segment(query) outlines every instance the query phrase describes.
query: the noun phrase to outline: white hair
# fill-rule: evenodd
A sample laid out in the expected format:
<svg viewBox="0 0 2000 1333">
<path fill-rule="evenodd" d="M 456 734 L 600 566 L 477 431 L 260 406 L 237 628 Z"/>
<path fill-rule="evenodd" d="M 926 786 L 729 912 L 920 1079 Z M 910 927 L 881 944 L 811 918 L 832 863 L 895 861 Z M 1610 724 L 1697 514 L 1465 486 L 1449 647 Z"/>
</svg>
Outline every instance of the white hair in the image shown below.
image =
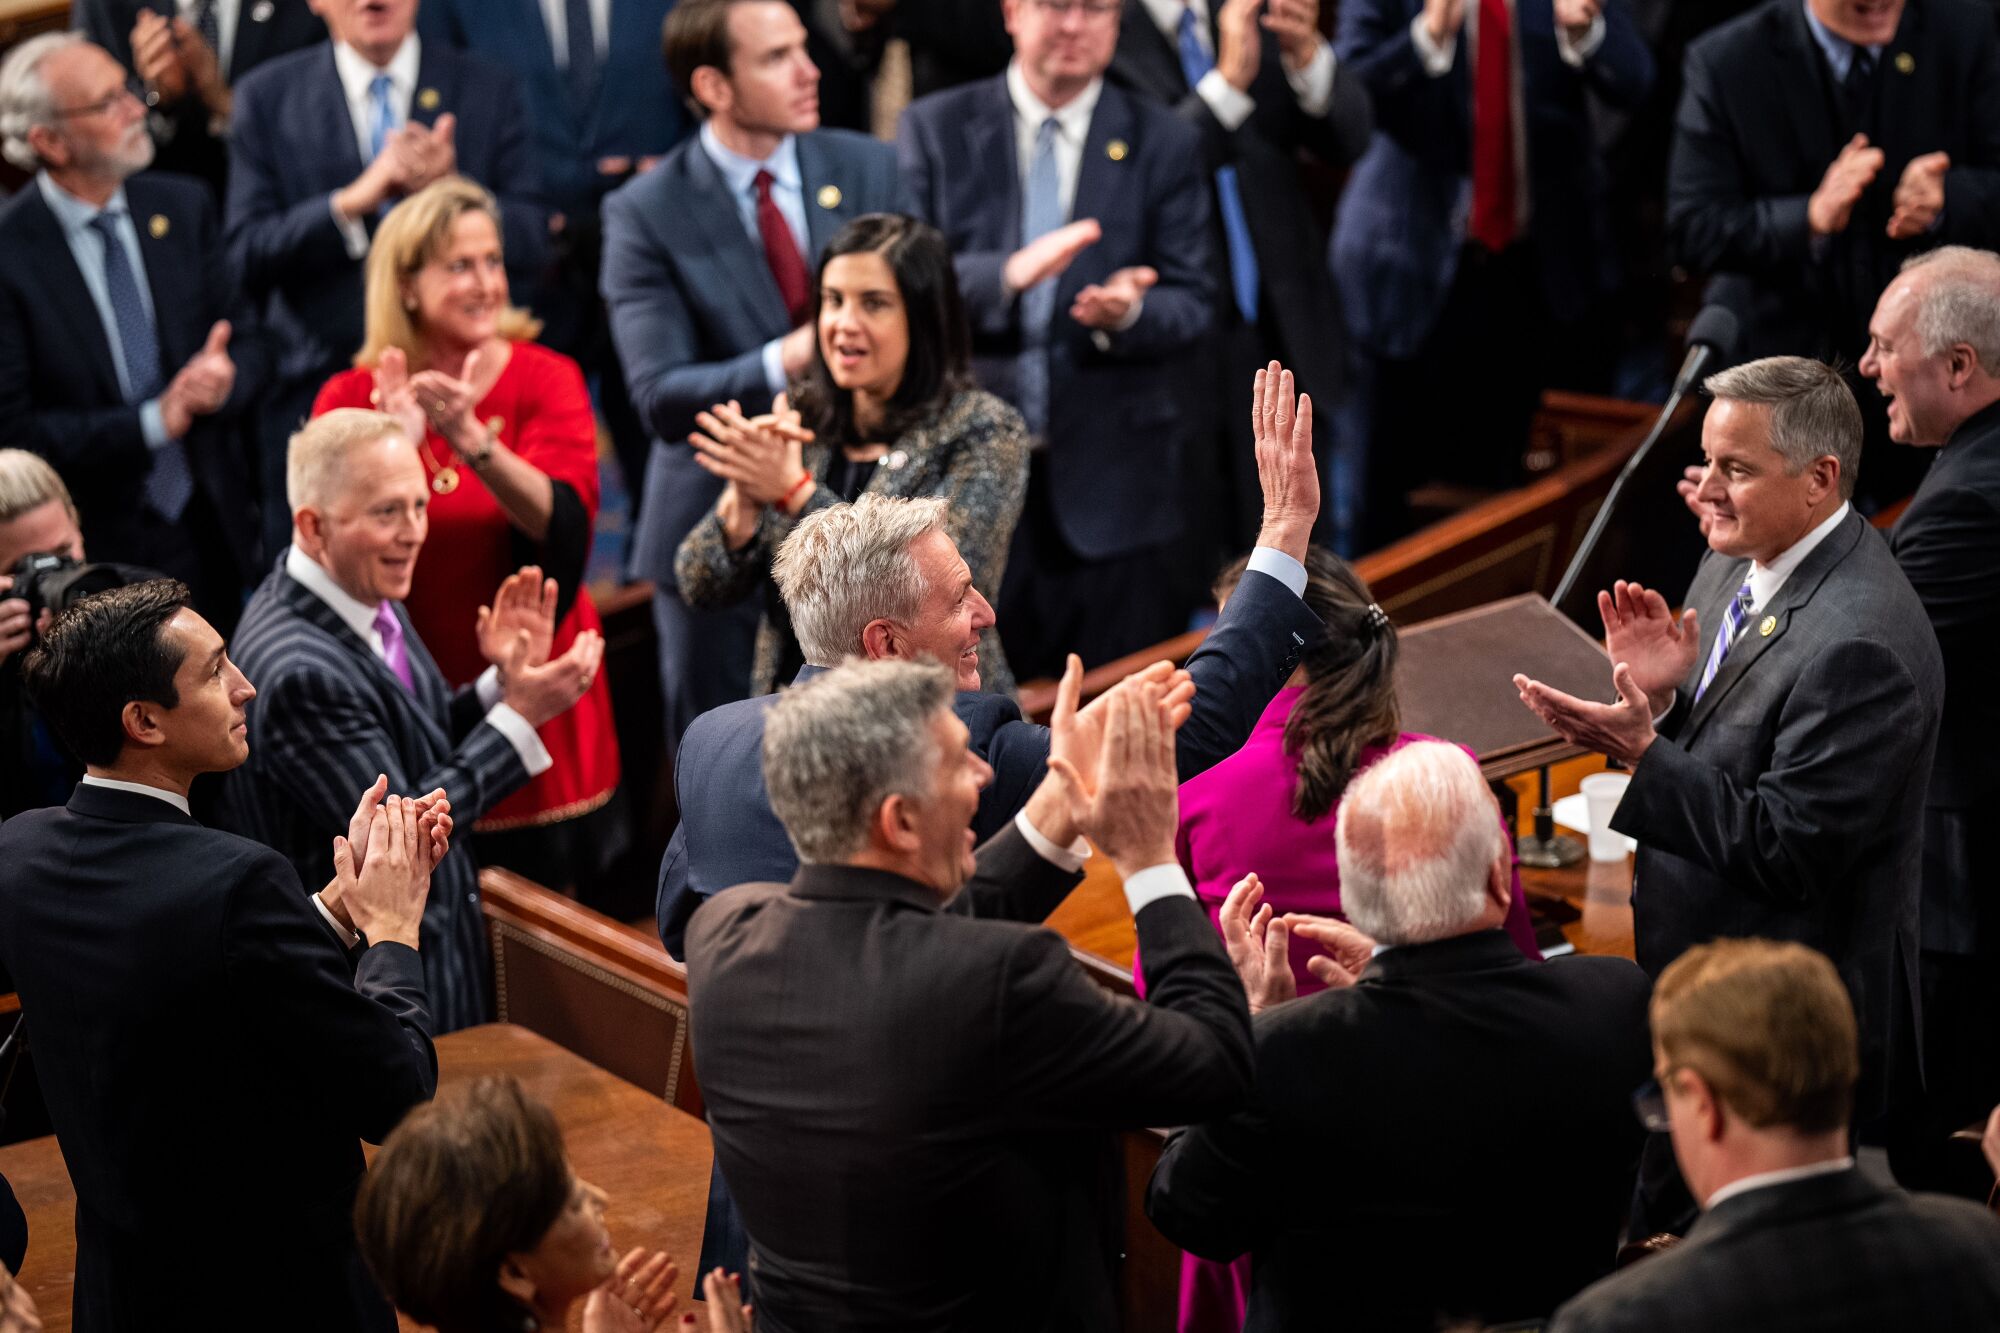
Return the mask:
<svg viewBox="0 0 2000 1333">
<path fill-rule="evenodd" d="M 1489 871 L 1507 849 L 1495 802 L 1474 760 L 1456 744 L 1425 740 L 1398 749 L 1355 776 L 1340 799 L 1335 832 L 1342 907 L 1350 922 L 1385 946 L 1418 943 L 1457 935 L 1485 909 Z"/>
<path fill-rule="evenodd" d="M 57 51 L 89 43 L 83 34 L 73 31 L 58 31 L 35 36 L 15 47 L 0 63 L 0 154 L 21 170 L 35 172 L 43 165 L 39 155 L 28 141 L 29 132 L 36 127 L 55 128 L 58 119 L 54 96 L 42 72 L 43 63 Z"/>
<path fill-rule="evenodd" d="M 360 408 L 340 408 L 315 417 L 288 439 L 286 483 L 288 505 L 293 513 L 307 507 L 323 509 L 333 500 L 343 476 L 346 459 L 354 450 L 390 438 L 407 439 L 402 422 L 392 415 Z"/>
<path fill-rule="evenodd" d="M 911 546 L 929 531 L 943 531 L 948 503 L 941 497 L 905 498 L 866 493 L 851 503 L 833 505 L 801 520 L 780 546 L 773 563 L 773 576 L 807 663 L 829 665 L 863 652 L 862 631 L 872 620 L 887 619 L 909 626 L 920 612 L 927 588 Z"/>
<path fill-rule="evenodd" d="M 1920 253 L 1907 260 L 1900 271 L 1924 270 L 1925 283 L 1919 289 L 1915 328 L 1924 357 L 1934 357 L 1961 343 L 1970 346 L 1986 376 L 2000 375 L 2000 254 L 1967 246 L 1951 245 Z"/>
</svg>

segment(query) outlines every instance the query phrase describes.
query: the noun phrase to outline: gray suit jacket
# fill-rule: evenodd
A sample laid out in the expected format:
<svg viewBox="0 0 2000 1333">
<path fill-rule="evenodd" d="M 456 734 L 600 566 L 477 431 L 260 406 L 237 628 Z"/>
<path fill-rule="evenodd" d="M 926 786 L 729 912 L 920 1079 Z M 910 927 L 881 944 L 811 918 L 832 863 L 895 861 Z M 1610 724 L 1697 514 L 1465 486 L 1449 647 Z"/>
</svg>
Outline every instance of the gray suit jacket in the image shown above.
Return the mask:
<svg viewBox="0 0 2000 1333">
<path fill-rule="evenodd" d="M 1881 535 L 1852 511 L 1789 576 L 1770 607 L 1760 607 L 1699 703 L 1691 703 L 1709 647 L 1750 567 L 1748 560 L 1706 556 L 1684 602 L 1698 609 L 1705 642 L 1657 741 L 1638 765 L 1613 826 L 1640 841 L 1633 892 L 1637 960 L 1653 977 L 1688 948 L 1713 938 L 1754 936 L 1801 941 L 1831 957 L 1854 998 L 1865 1072 L 1856 1110 L 1862 1123 L 1881 1108 L 1891 1058 L 1913 1058 L 1922 813 L 1944 694 L 1943 662 L 1928 618 Z"/>
</svg>

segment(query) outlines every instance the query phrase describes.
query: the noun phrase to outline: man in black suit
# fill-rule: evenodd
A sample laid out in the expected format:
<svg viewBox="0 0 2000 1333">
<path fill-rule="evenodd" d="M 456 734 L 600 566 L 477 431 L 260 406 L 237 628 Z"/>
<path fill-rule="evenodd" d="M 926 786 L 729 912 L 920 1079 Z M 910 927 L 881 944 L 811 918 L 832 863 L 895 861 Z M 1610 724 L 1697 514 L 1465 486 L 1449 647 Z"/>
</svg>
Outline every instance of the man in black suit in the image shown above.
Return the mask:
<svg viewBox="0 0 2000 1333">
<path fill-rule="evenodd" d="M 1019 817 L 975 854 L 968 824 L 990 770 L 967 747 L 967 729 L 952 710 L 953 675 L 936 663 L 851 662 L 783 695 L 772 709 L 763 747 L 771 798 L 803 861 L 790 883 L 747 884 L 719 896 L 697 913 L 688 932 L 691 1033 L 720 1169 L 743 1204 L 759 1320 L 784 1329 L 1101 1329 L 1113 1326 L 1119 1216 L 1106 1130 L 1223 1114 L 1244 1096 L 1250 1073 L 1249 1021 L 1242 987 L 1172 852 L 1177 803 L 1171 687 L 1132 679 L 1113 690 L 1101 741 L 1073 719 L 1081 669 L 1072 666 L 1057 707 L 1052 770 Z M 1145 959 L 1148 1003 L 1112 998 L 1077 969 L 1060 935 L 1036 927 L 1076 884 L 1086 835 L 1120 870 Z"/>
<path fill-rule="evenodd" d="M 1636 960 L 1653 976 L 1692 946 L 1717 937 L 1756 936 L 1803 941 L 1834 959 L 1861 1019 L 1862 1080 L 1857 1113 L 1865 1134 L 1915 1087 L 1918 919 L 1923 811 L 1944 694 L 1944 667 L 1930 621 L 1882 537 L 1848 503 L 1861 446 L 1860 411 L 1839 373 L 1816 361 L 1781 356 L 1747 363 L 1706 380 L 1714 400 L 1702 427 L 1707 466 L 1697 497 L 1713 509 L 1704 559 L 1676 618 L 1659 592 L 1622 583 L 1600 596 L 1618 701 L 1589 703 L 1516 675 L 1524 702 L 1564 737 L 1634 769 L 1613 825 L 1639 842 L 1633 899 Z"/>
<path fill-rule="evenodd" d="M 338 816 L 346 790 L 385 774 L 391 791 L 412 794 L 443 787 L 464 819 L 475 820 L 504 796 L 554 762 L 534 730 L 580 699 L 602 659 L 602 638 L 585 630 L 562 657 L 547 659 L 554 622 L 555 584 L 530 567 L 508 578 L 479 617 L 479 644 L 493 668 L 453 694 L 401 609 L 427 532 L 425 465 L 395 418 L 359 409 L 338 409 L 316 418 L 290 442 L 289 459 L 296 539 L 252 597 L 232 647 L 239 662 L 261 683 L 262 703 L 246 711 L 254 750 L 223 786 L 224 820 L 233 830 L 282 852 L 306 882 L 327 874 L 327 848 L 315 830 Z M 488 967 L 474 859 L 462 848 L 440 864 L 424 922 L 425 971 L 438 1033 L 489 1021 Z"/>
<path fill-rule="evenodd" d="M 1943 1150 L 1948 1134 L 2000 1103 L 2000 869 L 1983 826 L 2000 791 L 1993 769 L 2000 746 L 2000 705 L 1986 675 L 2000 653 L 2000 255 L 1950 245 L 1915 256 L 1883 293 L 1870 324 L 1870 341 L 1859 367 L 1887 399 L 1890 439 L 1937 453 L 1915 496 L 1890 533 L 1889 547 L 1923 604 L 1939 642 L 1946 674 L 1943 714 L 1923 812 L 1921 961 L 1926 1113 L 1917 1121 L 1915 1146 Z M 1923 1166 L 1898 1159 L 1899 1177 Z"/>
<path fill-rule="evenodd" d="M 1858 1067 L 1854 1011 L 1829 960 L 1794 942 L 1720 941 L 1691 950 L 1660 976 L 1650 1008 L 1655 1082 L 1635 1101 L 1650 1130 L 1670 1133 L 1674 1153 L 1704 1212 L 1680 1244 L 1609 1277 L 1555 1313 L 1549 1333 L 1758 1333 L 1779 1327 L 1828 1331 L 1989 1328 L 2000 1320 L 2000 1220 L 1973 1203 L 1881 1187 L 1855 1166 L 1848 1124 Z"/>
<path fill-rule="evenodd" d="M 249 408 L 265 369 L 256 339 L 231 336 L 241 315 L 208 191 L 181 177 L 138 174 L 153 160 L 143 112 L 116 60 L 78 35 L 65 33 L 34 38 L 12 51 L 0 67 L 0 133 L 8 160 L 37 173 L 34 181 L 0 210 L 0 438 L 49 458 L 86 514 L 85 535 L 98 558 L 158 569 L 190 584 L 199 609 L 225 631 L 233 625 L 260 550 L 254 524 L 244 521 L 255 492 L 245 485 Z"/>
<path fill-rule="evenodd" d="M 1690 45 L 1669 167 L 1667 227 L 1674 262 L 1714 278 L 1707 297 L 1737 310 L 1747 358 L 1782 354 L 1850 359 L 1858 354 L 1876 298 L 1909 253 L 1943 243 L 1990 244 L 2000 237 L 2000 47 L 1991 6 L 1971 0 L 1769 0 Z M 1869 431 L 1867 492 L 1884 504 L 1904 496 L 1921 476 L 1916 455 L 1882 448 L 1883 404 L 1854 377 Z"/>
<path fill-rule="evenodd" d="M 262 62 L 324 40 L 327 31 L 307 0 L 77 0 L 71 11 L 72 26 L 105 49 L 145 86 L 149 125 L 157 147 L 157 165 L 163 169 L 199 177 L 209 183 L 219 206 L 226 188 L 228 157 L 227 134 L 234 111 L 232 84 Z"/>
<path fill-rule="evenodd" d="M 1246 1331 L 1308 1328 L 1337 1310 L 1343 1325 L 1374 1330 L 1430 1330 L 1466 1318 L 1479 1325 L 1541 1315 L 1610 1269 L 1643 1135 L 1630 1116 L 1630 1093 L 1646 1078 L 1645 975 L 1627 960 L 1595 957 L 1529 962 L 1501 928 L 1509 906 L 1511 852 L 1476 764 L 1456 745 L 1425 741 L 1399 750 L 1357 776 L 1341 799 L 1335 830 L 1342 906 L 1350 924 L 1297 916 L 1258 932 L 1246 894 L 1231 893 L 1222 922 L 1238 965 L 1271 959 L 1249 983 L 1257 1054 L 1256 1088 L 1246 1109 L 1170 1138 L 1147 1191 L 1147 1213 L 1171 1240 L 1210 1260 L 1255 1257 Z M 1329 952 L 1311 965 L 1330 988 L 1298 1000 L 1286 953 L 1287 924 Z M 1337 1198 L 1311 1187 L 1313 1159 L 1339 1161 Z M 1562 1144 L 1563 1168 L 1553 1172 L 1541 1147 Z"/>
<path fill-rule="evenodd" d="M 289 864 L 264 847 L 199 825 L 188 814 L 188 787 L 197 776 L 241 765 L 248 749 L 243 710 L 256 692 L 177 583 L 162 579 L 94 595 L 60 616 L 25 666 L 35 700 L 89 770 L 67 805 L 22 814 L 0 826 L 0 960 L 13 974 L 34 1039 L 37 1071 L 76 1195 L 75 1327 L 82 1333 L 192 1324 L 218 1329 L 394 1330 L 395 1314 L 371 1281 L 354 1244 L 350 1211 L 365 1166 L 357 1137 L 378 1143 L 410 1107 L 432 1095 L 437 1077 L 417 929 L 446 825 L 419 828 L 419 803 L 385 795 L 378 784 L 329 823 L 336 873 L 310 898 Z M 198 1238 L 203 1251 L 226 1256 L 227 1278 L 190 1258 L 173 1237 Z"/>
</svg>

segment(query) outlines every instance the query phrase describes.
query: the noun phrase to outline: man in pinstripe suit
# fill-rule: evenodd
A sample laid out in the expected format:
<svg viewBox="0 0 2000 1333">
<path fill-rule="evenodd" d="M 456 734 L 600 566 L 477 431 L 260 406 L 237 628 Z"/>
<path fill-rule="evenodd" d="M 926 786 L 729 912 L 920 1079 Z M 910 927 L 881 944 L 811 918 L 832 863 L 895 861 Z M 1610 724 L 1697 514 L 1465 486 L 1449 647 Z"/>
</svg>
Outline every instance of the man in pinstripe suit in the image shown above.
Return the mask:
<svg viewBox="0 0 2000 1333">
<path fill-rule="evenodd" d="M 225 825 L 288 856 L 306 883 L 324 883 L 331 871 L 323 829 L 344 822 L 352 793 L 386 773 L 390 792 L 411 795 L 443 787 L 459 820 L 468 823 L 553 761 L 534 730 L 570 707 L 587 689 L 602 657 L 602 638 L 586 630 L 560 659 L 547 660 L 554 619 L 555 583 L 528 569 L 511 576 L 479 618 L 481 647 L 494 669 L 453 694 L 401 610 L 427 530 L 425 469 L 395 417 L 345 408 L 315 419 L 291 439 L 287 475 L 295 542 L 250 600 L 230 653 L 260 688 L 248 712 L 252 757 L 224 783 Z M 487 966 L 473 859 L 457 846 L 436 869 L 423 925 L 422 958 L 439 1034 L 489 1018 Z"/>
</svg>

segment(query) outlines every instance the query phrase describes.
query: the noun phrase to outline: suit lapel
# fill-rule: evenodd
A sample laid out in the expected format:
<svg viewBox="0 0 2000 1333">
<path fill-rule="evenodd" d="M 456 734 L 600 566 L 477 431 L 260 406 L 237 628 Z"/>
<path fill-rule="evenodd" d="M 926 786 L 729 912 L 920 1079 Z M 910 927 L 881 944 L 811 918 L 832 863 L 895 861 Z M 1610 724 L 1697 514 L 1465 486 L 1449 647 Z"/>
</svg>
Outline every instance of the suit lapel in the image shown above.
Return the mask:
<svg viewBox="0 0 2000 1333">
<path fill-rule="evenodd" d="M 314 134 L 331 137 L 331 151 L 338 159 L 334 173 L 344 181 L 357 177 L 366 164 L 361 161 L 354 120 L 333 56 L 333 45 L 330 41 L 322 45 L 317 63 L 319 72 L 316 86 L 302 90 L 301 124 L 312 126 Z"/>
<path fill-rule="evenodd" d="M 457 66 L 441 48 L 438 42 L 422 44 L 416 89 L 413 93 L 408 120 L 429 127 L 444 113 L 456 111 L 458 105 L 456 80 Z"/>
<path fill-rule="evenodd" d="M 199 294 L 187 291 L 187 279 L 199 277 L 198 269 L 191 274 L 181 239 L 173 229 L 178 220 L 153 207 L 141 180 L 127 184 L 127 201 L 138 238 L 153 303 L 162 374 L 168 378 L 195 353 L 196 347 L 180 345 L 184 340 L 175 336 L 178 327 L 169 322 L 168 312 L 200 309 Z"/>
<path fill-rule="evenodd" d="M 25 187 L 24 222 L 29 231 L 29 248 L 39 250 L 46 258 L 42 273 L 52 305 L 62 319 L 69 324 L 81 347 L 88 353 L 98 387 L 106 402 L 123 399 L 111 358 L 111 350 L 104 325 L 60 224 L 41 196 L 39 186 L 32 181 Z"/>
<path fill-rule="evenodd" d="M 1171 105 L 1178 102 L 1189 91 L 1176 44 L 1159 29 L 1142 0 L 1126 0 L 1117 49 L 1130 82 L 1147 95 L 1157 97 Z M 1214 35 L 1214 6 L 1210 14 L 1211 39 Z"/>
<path fill-rule="evenodd" d="M 1106 83 L 1090 122 L 1080 164 L 1071 219 L 1096 218 L 1104 222 L 1107 235 L 1118 228 L 1114 220 L 1133 216 L 1136 202 L 1129 193 L 1137 187 L 1136 153 L 1145 151 L 1146 145 L 1134 145 L 1134 119 L 1131 106 L 1122 90 Z M 1056 311 L 1065 311 L 1086 281 L 1080 265 L 1071 265 L 1057 287 Z M 1110 146 L 1115 142 L 1124 143 L 1127 151 L 1114 158 Z"/>
<path fill-rule="evenodd" d="M 240 8 L 228 70 L 223 73 L 233 84 L 237 71 L 251 69 L 262 59 L 275 12 L 275 0 L 269 4 L 260 4 L 259 0 L 241 0 Z M 260 12 L 265 16 L 261 21 L 256 17 Z"/>
<path fill-rule="evenodd" d="M 992 98 L 984 114 L 970 117 L 965 126 L 965 162 L 983 164 L 987 179 L 980 195 L 991 202 L 1002 229 L 994 247 L 1010 251 L 1021 245 L 1021 176 L 1023 168 L 1014 130 L 1015 112 L 1003 75 L 988 82 Z"/>
<path fill-rule="evenodd" d="M 1922 44 L 1923 6 L 1907 4 L 1894 39 L 1883 50 L 1877 72 L 1876 141 L 1890 164 L 1907 161 L 1936 147 L 1936 143 L 1915 138 L 1919 126 L 1935 125 L 1938 117 L 1920 103 L 1929 101 L 1930 87 L 1912 49 Z"/>
<path fill-rule="evenodd" d="M 809 271 L 817 271 L 818 259 L 839 229 L 856 214 L 857 201 L 853 190 L 841 187 L 836 166 L 818 133 L 809 133 L 796 136 L 795 142 L 801 180 L 804 210 L 808 224 L 807 263 Z"/>
<path fill-rule="evenodd" d="M 426 674 L 431 682 L 438 681 L 437 668 L 421 645 L 400 606 L 395 609 L 405 627 L 405 643 L 409 649 L 418 693 L 413 695 L 373 650 L 331 607 L 304 585 L 287 575 L 281 585 L 288 604 L 299 617 L 331 636 L 367 675 L 379 695 L 399 699 L 401 709 L 445 752 L 451 748 L 443 722 L 447 706 L 441 702 L 434 710 L 423 696 Z M 419 658 L 426 669 L 416 669 Z"/>
<path fill-rule="evenodd" d="M 1825 59 L 1808 27 L 1803 4 L 1787 8 L 1778 23 L 1778 40 L 1773 43 L 1772 77 L 1790 84 L 1789 91 L 1780 98 L 1791 121 L 1796 144 L 1803 159 L 1817 163 L 1831 162 L 1841 146 L 1840 128 L 1844 119 Z"/>
<path fill-rule="evenodd" d="M 743 228 L 739 209 L 722 175 L 698 137 L 688 141 L 686 163 L 690 192 L 681 209 L 681 216 L 691 221 L 703 234 L 714 262 L 724 270 L 720 291 L 746 294 L 757 305 L 758 323 L 765 328 L 789 329 L 790 319 L 770 268 Z"/>
</svg>

